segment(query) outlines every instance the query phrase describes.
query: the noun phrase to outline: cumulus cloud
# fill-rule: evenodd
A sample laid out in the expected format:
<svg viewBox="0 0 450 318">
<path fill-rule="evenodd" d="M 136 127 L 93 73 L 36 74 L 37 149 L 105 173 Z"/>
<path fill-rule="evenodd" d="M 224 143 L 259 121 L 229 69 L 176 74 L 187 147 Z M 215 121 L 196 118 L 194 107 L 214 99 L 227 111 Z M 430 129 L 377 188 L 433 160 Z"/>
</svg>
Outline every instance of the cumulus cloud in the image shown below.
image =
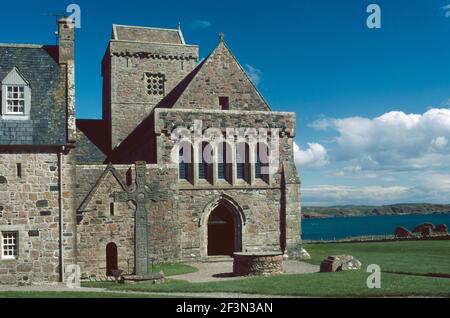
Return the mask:
<svg viewBox="0 0 450 318">
<path fill-rule="evenodd" d="M 450 108 L 433 108 L 422 114 L 408 114 L 397 111 L 386 113 L 377 118 L 352 117 L 340 119 L 321 119 L 313 123 L 312 127 L 321 130 L 333 130 L 338 133 L 334 140 L 336 144 L 336 151 L 335 156 L 337 161 L 349 161 L 365 170 L 393 169 L 397 170 L 408 169 L 424 169 L 446 167 L 450 166 L 450 148 L 448 142 L 450 135 Z"/>
<path fill-rule="evenodd" d="M 208 28 L 212 26 L 212 24 L 210 21 L 204 20 L 193 20 L 190 25 L 192 30 L 200 30 Z"/>
<path fill-rule="evenodd" d="M 448 139 L 445 137 L 438 137 L 432 141 L 432 145 L 437 149 L 441 150 L 445 148 L 448 144 Z"/>
<path fill-rule="evenodd" d="M 260 84 L 262 75 L 262 71 L 249 64 L 245 64 L 245 70 L 252 82 L 257 86 Z"/>
<path fill-rule="evenodd" d="M 327 150 L 321 144 L 315 143 L 308 143 L 308 149 L 303 150 L 297 145 L 299 144 L 294 143 L 294 156 L 296 164 L 300 166 L 320 167 L 324 166 L 328 164 L 328 157 Z"/>
</svg>

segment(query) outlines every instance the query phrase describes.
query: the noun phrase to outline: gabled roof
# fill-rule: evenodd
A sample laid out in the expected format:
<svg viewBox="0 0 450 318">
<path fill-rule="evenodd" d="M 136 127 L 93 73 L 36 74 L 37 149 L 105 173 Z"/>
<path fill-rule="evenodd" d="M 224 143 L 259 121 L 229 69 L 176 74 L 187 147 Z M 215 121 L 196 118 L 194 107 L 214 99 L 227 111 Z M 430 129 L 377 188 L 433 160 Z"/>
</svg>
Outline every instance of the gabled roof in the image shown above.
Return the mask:
<svg viewBox="0 0 450 318">
<path fill-rule="evenodd" d="M 80 119 L 76 121 L 78 131 L 77 134 L 77 143 L 76 160 L 78 164 L 93 164 L 104 163 L 109 152 L 109 145 L 106 137 L 108 133 L 108 122 L 104 120 L 96 120 Z"/>
<path fill-rule="evenodd" d="M 77 210 L 78 212 L 82 212 L 86 211 L 88 206 L 92 199 L 95 195 L 98 189 L 109 174 L 113 174 L 112 175 L 116 180 L 123 190 L 123 191 L 127 191 L 127 187 L 123 181 L 121 177 L 113 166 L 112 164 L 109 164 L 104 171 L 92 189 L 83 201 L 80 206 Z"/>
<path fill-rule="evenodd" d="M 24 85 L 29 85 L 29 83 L 27 79 L 21 73 L 17 68 L 17 67 L 14 66 L 13 68 L 4 79 L 0 80 L 3 85 L 10 85 L 14 84 L 19 85 L 19 84 Z"/>
<path fill-rule="evenodd" d="M 214 77 L 210 75 L 220 68 L 224 56 L 231 61 L 229 68 L 235 67 L 232 72 L 235 79 L 239 77 L 242 82 L 232 84 L 238 84 L 239 88 L 246 87 L 246 94 L 251 94 L 258 105 L 250 105 L 251 108 L 244 110 L 267 111 L 271 111 L 271 108 L 243 68 L 230 49 L 224 41 L 220 41 L 216 48 L 213 51 L 195 70 L 188 75 L 182 83 L 182 87 L 178 86 L 173 90 L 177 90 L 176 95 L 170 96 L 170 102 L 163 100 L 157 108 L 186 108 L 183 104 L 183 98 L 189 99 L 192 93 L 207 94 L 207 90 L 205 88 L 207 82 L 211 83 L 214 79 Z M 223 79 L 218 77 L 214 80 L 218 81 L 217 86 L 222 85 Z M 192 99 L 186 102 L 192 105 Z"/>
<path fill-rule="evenodd" d="M 147 27 L 133 26 L 120 25 L 114 24 L 113 26 L 112 39 L 118 41 L 138 42 L 149 43 L 156 43 L 177 44 L 184 45 L 185 43 L 183 35 L 180 28 L 176 29 L 167 29 Z"/>
<path fill-rule="evenodd" d="M 203 60 L 200 64 L 177 85 L 169 94 L 158 103 L 155 108 L 182 108 L 180 102 L 184 97 L 188 98 L 189 93 L 202 87 L 201 83 L 212 69 L 217 66 L 214 64 L 220 59 L 215 59 L 216 55 L 220 53 L 228 55 L 237 66 L 248 86 L 254 95 L 258 100 L 262 111 L 271 111 L 270 107 L 235 57 L 224 41 L 220 41 L 218 45 L 208 57 Z M 137 146 L 144 143 L 148 140 L 148 134 L 154 132 L 154 110 L 150 115 L 145 118 L 134 130 L 112 153 L 110 158 L 111 162 L 121 162 L 122 154 L 126 154 Z M 147 158 L 141 158 L 138 160 L 147 160 Z M 252 111 L 257 109 L 248 109 Z"/>
</svg>

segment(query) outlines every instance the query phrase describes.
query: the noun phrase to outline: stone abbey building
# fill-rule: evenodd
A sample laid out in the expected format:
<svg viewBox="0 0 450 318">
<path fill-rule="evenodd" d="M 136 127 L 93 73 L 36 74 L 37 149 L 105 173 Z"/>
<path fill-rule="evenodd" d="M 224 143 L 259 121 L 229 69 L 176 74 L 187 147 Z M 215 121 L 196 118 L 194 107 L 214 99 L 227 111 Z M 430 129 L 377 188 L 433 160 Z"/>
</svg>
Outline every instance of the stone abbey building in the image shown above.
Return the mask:
<svg viewBox="0 0 450 318">
<path fill-rule="evenodd" d="M 157 262 L 196 261 L 240 251 L 279 251 L 291 256 L 300 243 L 300 183 L 293 157 L 293 139 L 296 133 L 295 114 L 273 111 L 252 83 L 221 37 L 218 45 L 208 57 L 199 62 L 199 46 L 186 44 L 180 29 L 162 29 L 115 25 L 101 65 L 103 82 L 103 115 L 101 120 L 75 119 L 74 24 L 69 18 L 59 20 L 59 43 L 55 46 L 0 44 L 1 111 L 0 116 L 0 284 L 51 283 L 61 281 L 65 275 L 61 269 L 70 264 L 79 264 L 83 277 L 111 275 L 113 269 L 121 269 L 128 273 L 143 273 L 150 259 Z M 277 158 L 263 161 L 261 153 L 274 153 Z M 245 130 L 253 133 L 228 134 L 230 128 Z M 174 131 L 184 131 L 182 141 L 174 139 Z M 253 138 L 248 136 L 263 132 L 265 140 Z M 267 167 L 276 163 L 270 173 L 264 173 Z M 207 131 L 216 132 L 209 137 Z"/>
</svg>

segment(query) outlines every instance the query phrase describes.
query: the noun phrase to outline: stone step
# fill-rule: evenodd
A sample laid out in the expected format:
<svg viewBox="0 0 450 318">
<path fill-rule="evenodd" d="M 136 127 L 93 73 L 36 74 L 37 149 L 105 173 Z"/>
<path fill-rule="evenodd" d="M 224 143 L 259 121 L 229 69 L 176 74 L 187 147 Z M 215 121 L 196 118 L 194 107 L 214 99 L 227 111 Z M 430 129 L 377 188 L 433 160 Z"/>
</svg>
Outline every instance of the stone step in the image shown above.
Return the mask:
<svg viewBox="0 0 450 318">
<path fill-rule="evenodd" d="M 96 276 L 98 277 L 93 277 L 81 279 L 82 282 L 114 282 L 116 281 L 114 277 L 104 276 Z"/>
<path fill-rule="evenodd" d="M 234 259 L 230 256 L 210 256 L 203 260 L 204 263 L 210 263 L 227 262 L 232 262 L 233 260 Z"/>
</svg>

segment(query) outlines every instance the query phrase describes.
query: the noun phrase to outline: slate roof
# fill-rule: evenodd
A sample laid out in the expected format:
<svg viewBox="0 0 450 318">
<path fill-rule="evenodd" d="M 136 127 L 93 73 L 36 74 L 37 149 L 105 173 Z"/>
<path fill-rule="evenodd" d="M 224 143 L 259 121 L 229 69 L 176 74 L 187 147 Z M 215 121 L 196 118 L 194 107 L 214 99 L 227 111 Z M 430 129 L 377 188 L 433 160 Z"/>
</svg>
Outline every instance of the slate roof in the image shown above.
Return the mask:
<svg viewBox="0 0 450 318">
<path fill-rule="evenodd" d="M 95 164 L 104 163 L 107 157 L 108 151 L 108 125 L 107 121 L 101 120 L 76 120 L 77 130 L 77 141 L 76 160 L 78 164 Z"/>
<path fill-rule="evenodd" d="M 66 101 L 65 94 L 66 90 L 64 74 L 56 61 L 57 47 L 52 46 L 0 44 L 0 81 L 4 79 L 15 66 L 29 83 L 31 88 L 31 101 L 30 120 L 23 121 L 4 119 L 0 119 L 0 146 L 5 145 L 62 145 L 67 144 L 66 122 Z"/>
<path fill-rule="evenodd" d="M 180 29 L 167 29 L 144 27 L 131 26 L 117 25 L 113 25 L 113 32 L 112 39 L 114 40 L 136 42 L 155 43 L 178 44 L 185 44 L 184 38 Z"/>
</svg>

